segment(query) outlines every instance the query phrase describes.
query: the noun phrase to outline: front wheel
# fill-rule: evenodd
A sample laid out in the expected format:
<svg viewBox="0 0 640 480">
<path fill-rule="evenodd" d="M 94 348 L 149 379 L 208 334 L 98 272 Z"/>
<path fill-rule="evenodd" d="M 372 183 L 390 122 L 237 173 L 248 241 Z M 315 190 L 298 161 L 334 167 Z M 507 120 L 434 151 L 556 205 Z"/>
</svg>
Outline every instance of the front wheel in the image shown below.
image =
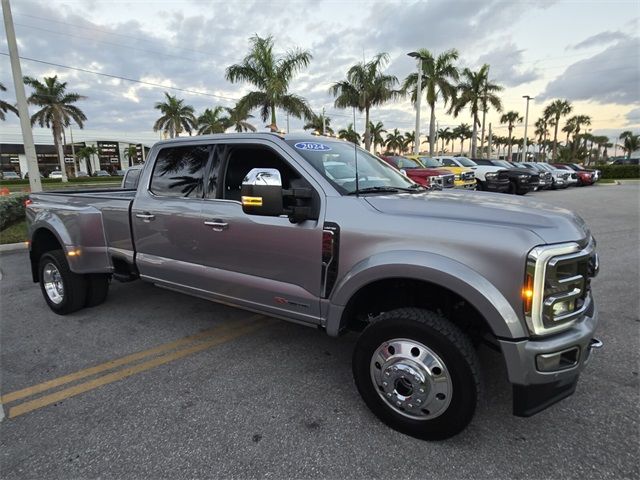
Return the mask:
<svg viewBox="0 0 640 480">
<path fill-rule="evenodd" d="M 429 440 L 438 440 L 450 437 L 462 431 L 470 422 L 474 414 L 479 394 L 479 368 L 475 351 L 469 339 L 463 332 L 441 315 L 431 311 L 414 308 L 403 308 L 384 313 L 378 317 L 367 327 L 358 340 L 353 355 L 353 372 L 356 385 L 366 404 L 381 420 L 394 429 L 417 438 Z"/>
<path fill-rule="evenodd" d="M 477 179 L 476 180 L 476 185 L 475 189 L 479 191 L 484 191 L 485 189 L 485 188 L 481 180 Z"/>
</svg>

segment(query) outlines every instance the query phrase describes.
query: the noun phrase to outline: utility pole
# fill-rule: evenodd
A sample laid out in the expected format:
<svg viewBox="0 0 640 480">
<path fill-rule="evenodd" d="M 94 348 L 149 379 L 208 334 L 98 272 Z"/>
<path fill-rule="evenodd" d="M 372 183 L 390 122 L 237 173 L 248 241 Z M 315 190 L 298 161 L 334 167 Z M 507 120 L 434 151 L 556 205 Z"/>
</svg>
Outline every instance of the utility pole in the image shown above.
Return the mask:
<svg viewBox="0 0 640 480">
<path fill-rule="evenodd" d="M 417 155 L 419 154 L 420 139 L 420 120 L 421 102 L 422 90 L 421 86 L 422 74 L 422 59 L 418 52 L 411 52 L 407 55 L 417 59 L 418 69 L 417 83 L 416 92 L 416 117 L 414 150 L 414 154 Z M 430 155 L 434 154 L 433 153 L 432 148 L 431 137 L 429 138 L 430 144 Z"/>
<path fill-rule="evenodd" d="M 525 159 L 521 161 L 527 161 L 526 157 L 527 155 L 527 140 L 528 142 L 527 135 L 528 118 L 529 106 L 529 101 L 534 99 L 534 97 L 530 97 L 529 95 L 524 95 L 523 98 L 526 98 L 526 105 L 525 122 L 524 126 L 523 153 L 523 159 Z"/>
<path fill-rule="evenodd" d="M 2 0 L 2 9 L 12 72 L 21 127 L 23 137 L 23 141 L 29 176 L 30 192 L 41 192 L 42 188 L 39 170 L 31 126 L 19 57 L 12 16 L 10 7 L 9 0 Z"/>
<path fill-rule="evenodd" d="M 323 106 L 322 113 L 322 135 L 325 136 L 326 134 L 326 124 L 325 113 L 325 109 Z"/>
</svg>

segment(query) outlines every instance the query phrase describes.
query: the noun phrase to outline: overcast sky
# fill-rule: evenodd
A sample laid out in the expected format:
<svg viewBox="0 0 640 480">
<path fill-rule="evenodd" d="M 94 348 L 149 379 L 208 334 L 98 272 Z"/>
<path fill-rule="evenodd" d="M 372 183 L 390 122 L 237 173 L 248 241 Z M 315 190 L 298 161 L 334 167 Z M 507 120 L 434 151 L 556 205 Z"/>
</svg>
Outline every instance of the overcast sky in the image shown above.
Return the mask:
<svg viewBox="0 0 640 480">
<path fill-rule="evenodd" d="M 616 136 L 624 129 L 640 130 L 640 42 L 639 35 L 640 1 L 547 0 L 477 1 L 440 0 L 424 1 L 227 1 L 11 0 L 20 56 L 62 66 L 47 65 L 23 59 L 23 74 L 38 77 L 58 75 L 72 90 L 88 97 L 78 104 L 89 117 L 83 132 L 74 129 L 74 139 L 97 137 L 154 143 L 160 136 L 151 130 L 158 113 L 153 107 L 166 89 L 195 107 L 197 112 L 216 105 L 230 106 L 251 88 L 246 85 L 228 83 L 223 76 L 226 67 L 241 60 L 247 52 L 250 35 L 273 36 L 279 53 L 296 46 L 310 51 L 314 59 L 291 86 L 291 91 L 307 98 L 315 112 L 325 108 L 333 127 L 343 127 L 352 121 L 352 112 L 335 108 L 329 90 L 332 83 L 343 79 L 350 65 L 381 52 L 388 52 L 391 60 L 387 70 L 401 81 L 417 67 L 406 53 L 424 47 L 436 54 L 453 47 L 460 51 L 459 65 L 474 68 L 489 62 L 491 79 L 505 87 L 502 97 L 505 110 L 525 111 L 524 94 L 534 96 L 529 115 L 530 129 L 549 100 L 567 97 L 574 105 L 574 113 L 592 116 L 592 133 Z M 387 129 L 414 130 L 415 111 L 405 99 L 372 110 L 372 121 L 382 121 Z M 8 113 L 6 122 L 0 123 L 0 142 L 20 141 L 18 118 Z M 0 55 L 0 80 L 7 88 L 1 98 L 13 102 L 14 93 L 8 56 Z M 441 102 L 436 111 L 439 127 L 472 122 L 467 110 L 454 119 Z M 68 69 L 63 65 L 192 91 L 171 90 Z M 495 134 L 506 135 L 506 128 L 499 125 L 499 114 L 489 113 Z M 51 143 L 50 131 L 36 129 L 36 143 Z M 423 102 L 421 133 L 428 132 L 429 113 Z M 1 25 L 0 53 L 7 53 L 6 35 Z M 302 121 L 290 119 L 290 131 L 301 131 Z M 285 115 L 279 113 L 278 125 L 286 129 Z M 363 117 L 357 114 L 357 130 L 363 131 Z M 266 130 L 258 117 L 252 121 L 259 130 Z M 513 135 L 523 136 L 521 126 Z"/>
</svg>

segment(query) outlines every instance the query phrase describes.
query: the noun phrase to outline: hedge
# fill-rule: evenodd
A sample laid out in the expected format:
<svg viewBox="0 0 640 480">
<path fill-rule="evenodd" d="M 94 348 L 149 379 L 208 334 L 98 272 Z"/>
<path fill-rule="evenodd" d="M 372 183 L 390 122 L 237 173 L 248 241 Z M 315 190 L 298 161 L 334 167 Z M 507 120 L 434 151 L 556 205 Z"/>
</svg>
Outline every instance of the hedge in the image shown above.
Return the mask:
<svg viewBox="0 0 640 480">
<path fill-rule="evenodd" d="M 93 177 L 69 178 L 68 181 L 73 184 L 94 183 L 106 182 L 119 183 L 122 181 L 122 177 L 118 176 L 114 177 Z M 23 179 L 21 180 L 0 180 L 0 186 L 23 185 L 29 185 L 29 179 Z M 62 185 L 62 181 L 59 179 L 52 179 L 44 178 L 40 180 L 42 184 L 58 184 Z"/>
<path fill-rule="evenodd" d="M 640 165 L 605 165 L 601 166 L 593 167 L 599 169 L 602 173 L 602 179 L 640 179 Z"/>
<path fill-rule="evenodd" d="M 29 196 L 25 194 L 20 194 L 16 195 L 12 195 L 3 197 L 0 197 L 0 230 L 3 230 L 13 223 L 24 218 L 25 216 L 25 201 Z"/>
</svg>

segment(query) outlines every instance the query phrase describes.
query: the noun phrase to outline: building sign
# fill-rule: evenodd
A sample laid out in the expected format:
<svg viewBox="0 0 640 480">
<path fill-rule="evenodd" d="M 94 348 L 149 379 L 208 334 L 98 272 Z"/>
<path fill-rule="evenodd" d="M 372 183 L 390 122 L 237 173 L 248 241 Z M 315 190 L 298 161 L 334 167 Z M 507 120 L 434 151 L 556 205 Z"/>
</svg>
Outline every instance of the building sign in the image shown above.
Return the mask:
<svg viewBox="0 0 640 480">
<path fill-rule="evenodd" d="M 144 155 L 143 148 L 144 148 L 142 144 L 138 144 L 135 146 L 136 150 L 136 156 L 134 160 L 135 165 L 136 164 L 142 164 L 144 161 Z"/>
<path fill-rule="evenodd" d="M 101 165 L 105 164 L 109 164 L 120 165 L 120 155 L 118 146 L 118 142 L 104 142 L 98 141 L 97 146 L 99 153 L 99 157 Z"/>
</svg>

